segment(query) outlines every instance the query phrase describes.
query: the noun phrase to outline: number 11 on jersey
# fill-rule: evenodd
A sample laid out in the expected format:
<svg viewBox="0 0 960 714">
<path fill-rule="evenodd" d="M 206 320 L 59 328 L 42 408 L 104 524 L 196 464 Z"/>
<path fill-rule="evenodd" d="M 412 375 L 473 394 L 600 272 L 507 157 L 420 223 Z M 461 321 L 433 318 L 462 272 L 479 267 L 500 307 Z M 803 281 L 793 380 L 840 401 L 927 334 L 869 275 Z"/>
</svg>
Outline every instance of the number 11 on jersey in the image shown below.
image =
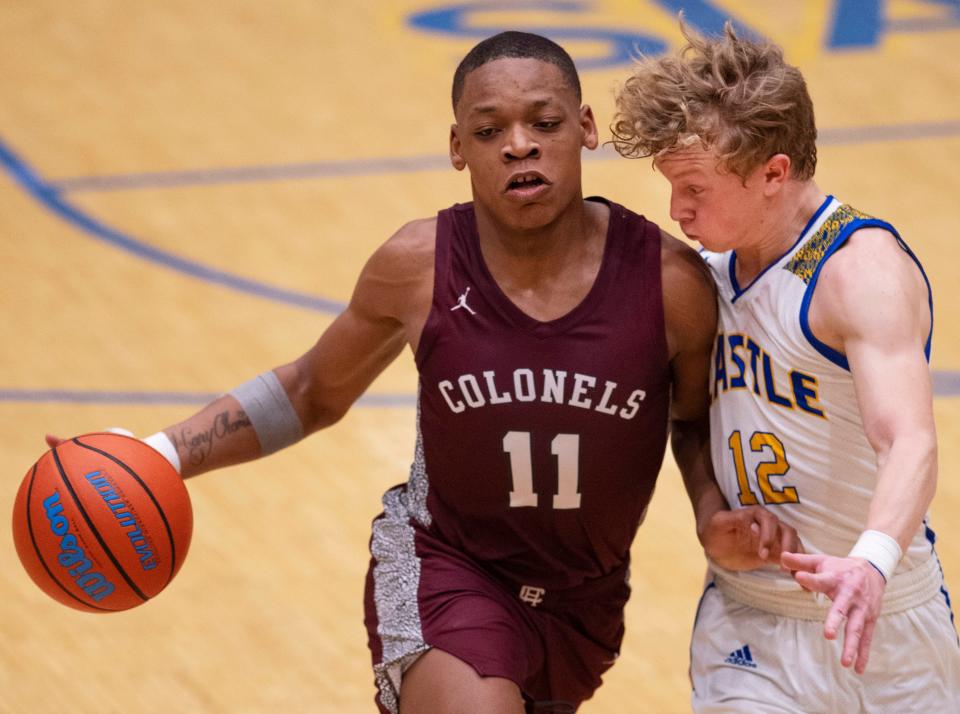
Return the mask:
<svg viewBox="0 0 960 714">
<path fill-rule="evenodd" d="M 538 494 L 534 491 L 533 484 L 531 445 L 531 436 L 529 432 L 510 431 L 503 437 L 503 448 L 510 458 L 512 481 L 512 490 L 510 494 L 510 507 L 534 507 L 538 505 Z M 551 442 L 551 453 L 557 457 L 558 469 L 558 491 L 553 497 L 553 509 L 572 509 L 579 508 L 581 495 L 578 491 L 579 434 L 557 434 Z"/>
</svg>

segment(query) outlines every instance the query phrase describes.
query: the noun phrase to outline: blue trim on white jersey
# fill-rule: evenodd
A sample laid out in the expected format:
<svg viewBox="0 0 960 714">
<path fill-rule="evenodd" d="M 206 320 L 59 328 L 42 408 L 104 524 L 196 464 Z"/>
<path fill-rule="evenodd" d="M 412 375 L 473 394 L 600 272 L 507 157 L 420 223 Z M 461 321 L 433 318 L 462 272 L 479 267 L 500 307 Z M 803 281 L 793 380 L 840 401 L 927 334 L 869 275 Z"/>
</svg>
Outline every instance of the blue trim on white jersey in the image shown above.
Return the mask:
<svg viewBox="0 0 960 714">
<path fill-rule="evenodd" d="M 933 326 L 933 310 L 932 287 L 920 262 L 892 225 L 880 219 L 871 218 L 869 219 L 854 219 L 844 227 L 834 242 L 829 247 L 816 267 L 804 293 L 801 304 L 799 317 L 801 329 L 811 346 L 824 357 L 846 371 L 850 371 L 849 363 L 846 356 L 818 339 L 813 333 L 809 324 L 809 309 L 815 287 L 824 264 L 849 238 L 856 231 L 864 228 L 877 227 L 889 232 L 897 241 L 900 246 L 911 258 L 919 269 L 927 287 L 931 324 L 924 351 L 926 359 L 929 363 L 932 342 Z"/>
<path fill-rule="evenodd" d="M 920 271 L 928 290 L 928 304 L 930 312 L 931 325 L 924 351 L 928 364 L 931 354 L 934 316 L 932 292 L 932 287 L 923 267 L 919 260 L 899 234 L 895 229 L 893 234 L 901 247 L 912 259 Z"/>
<path fill-rule="evenodd" d="M 937 559 L 937 563 L 940 570 L 941 578 L 941 583 L 940 592 L 944 599 L 950 615 L 950 620 L 954 628 L 956 634 L 955 620 L 950 595 L 946 585 L 945 578 L 939 556 L 935 551 L 936 535 L 930 526 L 926 518 L 924 518 L 923 523 L 926 538 L 930 545 L 933 556 Z M 960 636 L 958 636 L 958 645 L 960 645 Z"/>
<path fill-rule="evenodd" d="M 763 269 L 746 287 L 741 290 L 736 279 L 735 267 L 737 254 L 735 250 L 731 252 L 729 263 L 729 278 L 734 295 L 730 303 L 734 303 L 746 292 L 768 271 L 775 265 L 779 263 L 783 258 L 794 250 L 810 229 L 835 198 L 829 194 L 806 224 L 793 244 L 778 258 Z"/>
</svg>

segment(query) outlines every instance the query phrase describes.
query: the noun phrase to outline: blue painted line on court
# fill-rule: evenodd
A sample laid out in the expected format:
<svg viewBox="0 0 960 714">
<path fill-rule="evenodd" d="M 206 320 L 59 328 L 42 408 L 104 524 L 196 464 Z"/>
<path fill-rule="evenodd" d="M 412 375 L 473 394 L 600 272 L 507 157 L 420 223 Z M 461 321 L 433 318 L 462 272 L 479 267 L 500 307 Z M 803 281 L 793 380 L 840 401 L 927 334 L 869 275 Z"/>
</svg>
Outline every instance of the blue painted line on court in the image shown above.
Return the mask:
<svg viewBox="0 0 960 714">
<path fill-rule="evenodd" d="M 311 162 L 160 172 L 151 172 L 123 175 L 68 178 L 50 181 L 49 185 L 62 192 L 126 190 L 144 188 L 168 188 L 186 186 L 249 183 L 347 177 L 447 169 L 451 167 L 449 155 L 426 155 L 420 156 Z"/>
<path fill-rule="evenodd" d="M 222 395 L 214 392 L 148 391 L 53 389 L 8 389 L 0 389 L 0 403 L 11 403 L 96 404 L 142 406 L 165 405 L 201 405 L 206 404 Z M 361 396 L 357 403 L 359 407 L 408 407 L 415 406 L 416 398 L 414 394 L 393 394 L 372 393 Z"/>
<path fill-rule="evenodd" d="M 88 215 L 65 200 L 60 189 L 44 180 L 23 161 L 0 139 L 0 162 L 12 177 L 31 195 L 51 212 L 88 235 L 137 257 L 204 281 L 277 302 L 317 311 L 336 314 L 342 311 L 344 307 L 342 303 L 274 286 L 203 265 L 157 248 L 111 227 Z"/>
<path fill-rule="evenodd" d="M 960 372 L 954 371 L 934 371 L 932 375 L 933 391 L 935 396 L 946 397 L 960 396 Z"/>
<path fill-rule="evenodd" d="M 300 163 L 164 172 L 157 172 L 65 178 L 50 181 L 46 184 L 59 193 L 133 190 L 148 188 L 165 188 L 259 182 L 302 180 L 430 171 L 450 168 L 449 157 L 445 155 L 421 155 L 421 156 Z M 818 144 L 822 146 L 944 138 L 960 135 L 960 121 L 938 122 L 823 129 L 819 131 Z M 607 144 L 600 150 L 592 152 L 584 151 L 583 158 L 588 161 L 618 160 L 620 156 Z"/>
<path fill-rule="evenodd" d="M 908 141 L 954 137 L 960 135 L 960 120 L 953 121 L 897 124 L 857 127 L 829 128 L 818 131 L 818 145 L 847 145 L 867 143 Z"/>
<path fill-rule="evenodd" d="M 110 391 L 94 390 L 48 389 L 1 389 L 0 394 L 0 402 L 41 403 L 105 404 L 158 405 L 184 405 L 205 404 L 217 397 L 216 393 L 190 392 Z"/>
</svg>

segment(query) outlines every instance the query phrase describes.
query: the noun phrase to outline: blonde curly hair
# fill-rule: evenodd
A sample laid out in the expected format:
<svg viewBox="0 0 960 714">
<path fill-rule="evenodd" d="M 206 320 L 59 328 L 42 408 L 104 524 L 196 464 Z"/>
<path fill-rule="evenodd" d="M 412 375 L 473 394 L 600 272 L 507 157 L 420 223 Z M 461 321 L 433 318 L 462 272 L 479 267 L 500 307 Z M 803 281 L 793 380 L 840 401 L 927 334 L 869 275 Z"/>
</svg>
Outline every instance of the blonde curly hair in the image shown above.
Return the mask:
<svg viewBox="0 0 960 714">
<path fill-rule="evenodd" d="M 769 42 L 739 39 L 728 21 L 721 37 L 701 38 L 694 36 L 681 21 L 681 30 L 688 43 L 677 55 L 641 59 L 616 96 L 617 111 L 611 128 L 615 149 L 626 158 L 656 157 L 697 144 L 717 152 L 720 167 L 744 178 L 776 153 L 791 157 L 791 176 L 802 181 L 813 177 L 816 165 L 816 129 L 812 102 L 799 69 L 785 63 L 781 48 Z"/>
</svg>

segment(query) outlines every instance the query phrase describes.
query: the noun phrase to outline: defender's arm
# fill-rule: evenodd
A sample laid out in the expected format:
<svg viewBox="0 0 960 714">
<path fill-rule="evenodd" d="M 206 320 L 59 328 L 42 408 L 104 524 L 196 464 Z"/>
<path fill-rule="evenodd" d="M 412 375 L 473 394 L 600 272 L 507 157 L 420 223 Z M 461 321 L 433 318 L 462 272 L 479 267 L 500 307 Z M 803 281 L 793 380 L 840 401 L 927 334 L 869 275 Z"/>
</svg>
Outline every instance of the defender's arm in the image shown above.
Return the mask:
<svg viewBox="0 0 960 714">
<path fill-rule="evenodd" d="M 921 523 L 936 489 L 937 447 L 932 405 L 932 386 L 924 351 L 931 324 L 927 285 L 918 267 L 891 235 L 882 229 L 870 228 L 855 232 L 848 242 L 824 267 L 811 306 L 811 327 L 820 340 L 846 354 L 856 390 L 864 430 L 877 455 L 878 475 L 864 534 L 848 556 L 785 556 L 784 564 L 797 571 L 796 580 L 806 588 L 826 593 L 833 602 L 825 624 L 825 637 L 834 639 L 846 618 L 842 664 L 863 673 L 868 659 L 870 643 L 886 584 Z"/>
<path fill-rule="evenodd" d="M 692 250 L 679 241 L 664 234 L 662 250 L 664 306 L 670 361 L 673 377 L 671 408 L 671 446 L 694 511 L 698 537 L 708 556 L 720 566 L 733 570 L 753 569 L 769 562 L 779 562 L 780 550 L 802 550 L 795 530 L 783 524 L 770 512 L 760 506 L 731 510 L 715 480 L 711 458 L 709 422 L 709 383 L 710 365 L 717 324 L 717 309 L 714 283 L 702 259 Z"/>
</svg>

